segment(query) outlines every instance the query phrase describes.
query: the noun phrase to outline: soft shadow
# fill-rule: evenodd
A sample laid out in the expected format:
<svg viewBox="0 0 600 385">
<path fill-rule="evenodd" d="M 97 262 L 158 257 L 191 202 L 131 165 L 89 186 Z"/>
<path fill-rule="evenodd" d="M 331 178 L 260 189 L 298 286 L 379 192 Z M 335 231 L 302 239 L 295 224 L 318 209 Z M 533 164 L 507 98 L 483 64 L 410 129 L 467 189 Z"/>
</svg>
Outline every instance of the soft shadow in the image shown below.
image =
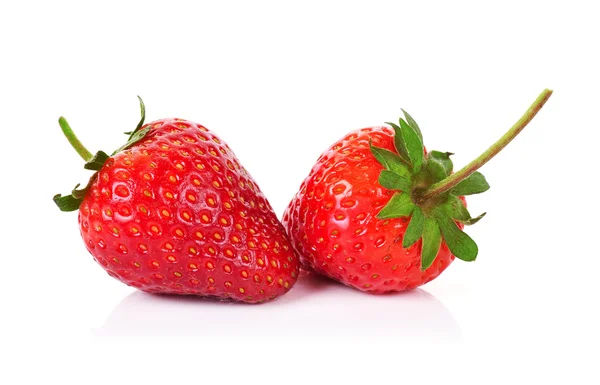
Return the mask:
<svg viewBox="0 0 600 385">
<path fill-rule="evenodd" d="M 222 335 L 233 336 L 237 335 L 356 336 L 397 336 L 410 339 L 437 341 L 458 341 L 462 339 L 460 327 L 446 307 L 434 296 L 421 289 L 396 294 L 372 295 L 363 293 L 314 274 L 303 272 L 294 288 L 287 294 L 273 301 L 258 305 L 251 305 L 190 297 L 153 295 L 137 291 L 124 298 L 108 317 L 104 325 L 92 333 L 96 335 Z"/>
</svg>

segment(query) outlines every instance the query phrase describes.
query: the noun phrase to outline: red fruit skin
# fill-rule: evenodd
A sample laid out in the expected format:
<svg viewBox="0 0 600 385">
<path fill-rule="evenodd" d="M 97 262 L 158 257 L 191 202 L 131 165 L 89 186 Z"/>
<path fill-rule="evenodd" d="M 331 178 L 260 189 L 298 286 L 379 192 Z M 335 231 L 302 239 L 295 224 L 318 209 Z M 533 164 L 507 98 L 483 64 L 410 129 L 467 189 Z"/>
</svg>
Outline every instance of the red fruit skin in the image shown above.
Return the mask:
<svg viewBox="0 0 600 385">
<path fill-rule="evenodd" d="M 416 288 L 436 278 L 455 259 L 443 241 L 433 264 L 423 272 L 420 268 L 421 254 L 421 239 L 407 249 L 402 248 L 402 240 L 410 219 L 406 217 L 381 220 L 375 217 L 395 193 L 380 186 L 378 178 L 383 168 L 370 151 L 369 138 L 375 146 L 394 151 L 392 128 L 378 126 L 361 129 L 350 133 L 323 153 L 285 211 L 282 222 L 300 258 L 303 268 L 310 269 L 350 286 L 369 293 L 385 293 Z"/>
<path fill-rule="evenodd" d="M 113 277 L 126 284 L 150 293 L 187 294 L 225 298 L 252 303 L 262 302 L 286 293 L 296 281 L 300 265 L 282 226 L 264 195 L 227 145 L 203 126 L 181 119 L 165 119 L 146 124 L 152 129 L 140 142 L 110 158 L 99 172 L 80 208 L 79 215 L 80 231 L 87 248 L 97 262 Z"/>
</svg>

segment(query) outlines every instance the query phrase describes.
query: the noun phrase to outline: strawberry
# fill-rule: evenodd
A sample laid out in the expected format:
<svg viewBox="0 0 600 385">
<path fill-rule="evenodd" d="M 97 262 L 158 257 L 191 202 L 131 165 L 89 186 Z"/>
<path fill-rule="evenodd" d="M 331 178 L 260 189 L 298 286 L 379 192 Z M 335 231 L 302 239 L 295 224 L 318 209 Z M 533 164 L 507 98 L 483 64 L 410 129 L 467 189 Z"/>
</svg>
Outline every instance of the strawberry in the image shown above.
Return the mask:
<svg viewBox="0 0 600 385">
<path fill-rule="evenodd" d="M 323 153 L 291 201 L 283 216 L 283 223 L 305 269 L 310 269 L 365 292 L 380 293 L 399 291 L 415 288 L 434 279 L 448 267 L 455 257 L 465 261 L 474 261 L 478 253 L 478 246 L 463 230 L 464 225 L 472 225 L 484 216 L 471 217 L 466 207 L 465 195 L 482 193 L 490 188 L 484 176 L 476 170 L 492 158 L 526 126 L 551 95 L 551 90 L 545 90 L 525 114 L 506 134 L 479 157 L 458 172 L 453 173 L 452 152 L 425 151 L 421 130 L 414 119 L 405 111 L 398 124 L 388 123 L 391 127 L 378 126 L 361 129 L 350 133 Z"/>
<path fill-rule="evenodd" d="M 140 98 L 142 118 L 136 129 L 129 134 L 129 141 L 110 156 L 101 151 L 93 156 L 79 141 L 64 118 L 58 119 L 62 130 L 73 146 L 86 161 L 85 168 L 97 171 L 84 189 L 75 188 L 71 195 L 53 197 L 62 211 L 79 210 L 78 218 L 81 235 L 88 250 L 96 261 L 113 277 L 126 284 L 150 293 L 188 294 L 225 298 L 252 303 L 259 303 L 287 293 L 296 281 L 300 265 L 282 226 L 264 195 L 225 142 L 202 125 L 180 119 L 163 119 L 144 125 L 145 109 Z"/>
</svg>

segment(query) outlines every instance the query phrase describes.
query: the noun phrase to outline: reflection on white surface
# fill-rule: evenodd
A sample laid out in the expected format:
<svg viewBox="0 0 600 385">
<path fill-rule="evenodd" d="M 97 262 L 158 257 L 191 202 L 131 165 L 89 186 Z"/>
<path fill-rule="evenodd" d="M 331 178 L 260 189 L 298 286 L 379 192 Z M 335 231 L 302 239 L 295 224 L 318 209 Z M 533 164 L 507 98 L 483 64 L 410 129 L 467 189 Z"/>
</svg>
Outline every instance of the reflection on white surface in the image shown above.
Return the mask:
<svg viewBox="0 0 600 385">
<path fill-rule="evenodd" d="M 187 297 L 153 295 L 136 291 L 124 298 L 108 317 L 104 325 L 92 332 L 96 335 L 282 335 L 339 336 L 343 335 L 364 336 L 393 336 L 438 341 L 461 341 L 460 327 L 442 303 L 426 291 L 419 289 L 403 293 L 380 295 L 365 294 L 314 274 L 302 272 L 299 281 L 287 295 L 270 302 L 259 305 L 250 305 L 230 302 L 221 302 L 194 297 Z"/>
</svg>

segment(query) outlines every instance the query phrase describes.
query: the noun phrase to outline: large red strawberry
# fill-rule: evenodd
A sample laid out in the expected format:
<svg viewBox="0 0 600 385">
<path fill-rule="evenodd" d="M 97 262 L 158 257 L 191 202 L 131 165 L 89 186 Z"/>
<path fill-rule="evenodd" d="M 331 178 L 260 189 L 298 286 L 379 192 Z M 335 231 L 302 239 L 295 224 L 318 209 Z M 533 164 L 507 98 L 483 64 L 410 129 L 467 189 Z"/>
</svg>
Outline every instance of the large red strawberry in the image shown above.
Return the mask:
<svg viewBox="0 0 600 385">
<path fill-rule="evenodd" d="M 421 131 L 412 117 L 404 111 L 405 119 L 400 119 L 398 125 L 389 122 L 391 127 L 371 127 L 352 132 L 336 143 L 322 154 L 284 213 L 283 223 L 305 268 L 311 269 L 358 289 L 373 293 L 400 291 L 417 287 L 437 277 L 456 257 L 466 261 L 474 261 L 479 251 L 474 241 L 462 230 L 464 226 L 476 223 L 483 215 L 473 218 L 467 210 L 463 195 L 485 192 L 489 187 L 483 175 L 476 170 L 488 161 L 513 139 L 535 115 L 551 95 L 551 90 L 545 90 L 526 113 L 502 138 L 466 167 L 454 174 L 449 152 L 425 151 Z"/>
<path fill-rule="evenodd" d="M 143 117 L 126 144 L 111 155 L 99 152 L 94 156 L 79 142 L 64 118 L 58 119 L 63 131 L 75 149 L 87 161 L 85 168 L 97 171 L 83 190 L 76 189 L 68 196 L 55 196 L 54 200 L 62 211 L 79 210 L 79 226 L 85 245 L 96 261 L 114 278 L 144 291 L 156 293 L 188 294 L 226 298 L 253 303 L 272 299 L 287 292 L 296 282 L 299 264 L 282 226 L 265 197 L 231 150 L 218 136 L 201 125 L 181 119 L 163 119 L 144 125 L 145 110 L 140 98 Z"/>
</svg>

